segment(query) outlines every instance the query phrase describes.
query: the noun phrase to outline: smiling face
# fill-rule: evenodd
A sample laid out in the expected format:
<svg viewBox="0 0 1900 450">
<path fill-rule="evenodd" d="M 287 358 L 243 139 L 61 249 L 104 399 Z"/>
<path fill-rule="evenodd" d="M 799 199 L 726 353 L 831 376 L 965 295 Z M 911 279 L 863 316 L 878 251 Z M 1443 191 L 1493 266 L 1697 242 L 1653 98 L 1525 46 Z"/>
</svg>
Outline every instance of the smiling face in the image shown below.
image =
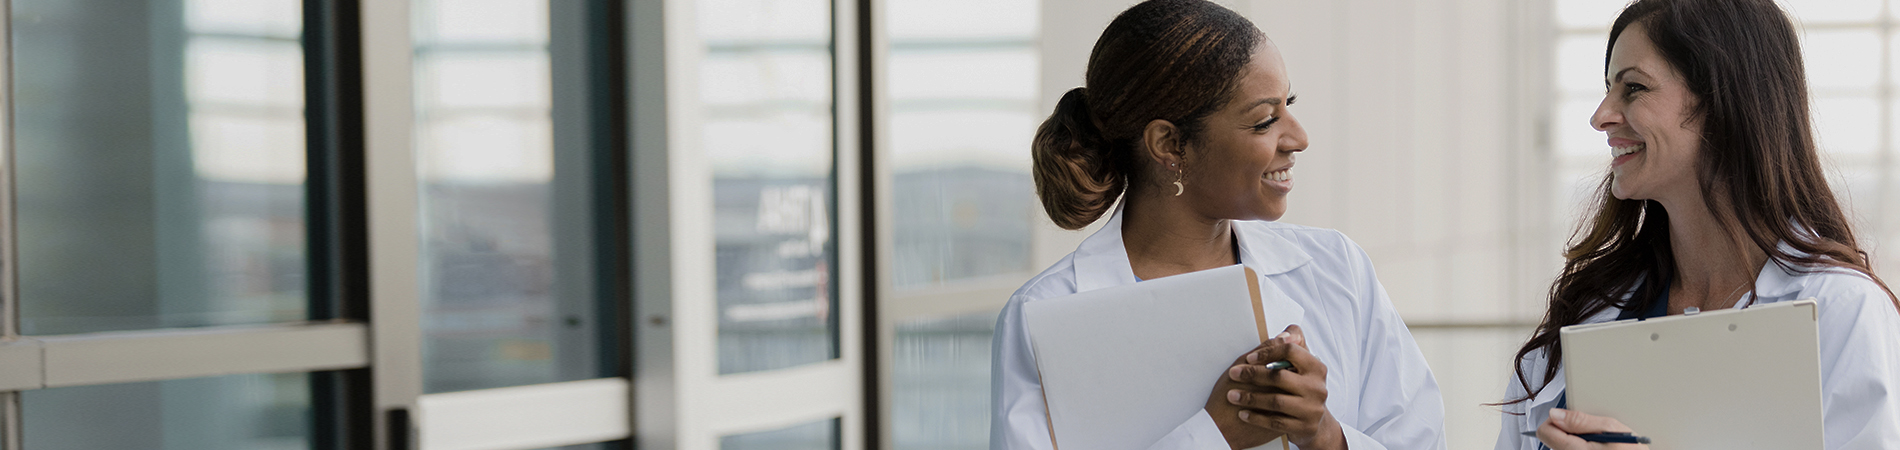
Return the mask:
<svg viewBox="0 0 1900 450">
<path fill-rule="evenodd" d="M 1295 154 L 1307 147 L 1307 133 L 1289 109 L 1294 99 L 1281 55 L 1273 44 L 1263 40 L 1246 67 L 1241 72 L 1232 96 L 1224 106 L 1204 119 L 1204 134 L 1190 153 L 1186 164 L 1184 185 L 1193 208 L 1209 218 L 1244 220 L 1278 220 L 1287 210 L 1287 197 L 1293 186 L 1291 171 Z"/>
<path fill-rule="evenodd" d="M 1692 115 L 1696 100 L 1679 73 L 1663 57 L 1650 40 L 1643 24 L 1639 22 L 1625 29 L 1614 44 L 1609 59 L 1606 96 L 1591 119 L 1593 127 L 1608 134 L 1611 155 L 1611 192 L 1616 198 L 1628 200 L 1656 200 L 1668 203 L 1698 199 L 1700 195 L 1695 163 L 1701 151 L 1701 122 Z"/>
</svg>

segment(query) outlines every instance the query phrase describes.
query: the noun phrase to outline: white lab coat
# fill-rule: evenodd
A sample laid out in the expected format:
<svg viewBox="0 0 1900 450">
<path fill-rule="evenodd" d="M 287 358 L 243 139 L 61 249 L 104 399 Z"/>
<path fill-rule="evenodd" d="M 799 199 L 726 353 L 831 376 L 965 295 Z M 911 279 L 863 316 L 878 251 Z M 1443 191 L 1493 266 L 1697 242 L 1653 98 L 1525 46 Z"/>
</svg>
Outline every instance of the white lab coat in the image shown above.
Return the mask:
<svg viewBox="0 0 1900 450">
<path fill-rule="evenodd" d="M 1277 288 L 1293 300 L 1265 307 L 1269 316 L 1278 314 L 1301 326 L 1310 351 L 1327 366 L 1328 409 L 1341 424 L 1350 449 L 1445 449 L 1443 404 L 1440 392 L 1421 352 L 1375 276 L 1371 262 L 1362 249 L 1338 231 L 1259 221 L 1234 221 L 1241 261 L 1260 275 L 1262 291 Z M 999 316 L 993 341 L 991 450 L 1052 450 L 1041 386 L 1021 312 L 1023 303 L 1136 282 L 1122 241 L 1121 214 L 1119 207 L 1102 229 L 1084 241 L 1077 250 L 1026 283 L 1011 298 Z M 1207 412 L 1201 411 L 1183 421 L 1151 449 L 1228 449 L 1226 441 Z"/>
<path fill-rule="evenodd" d="M 1756 296 L 1749 305 L 1813 298 L 1817 300 L 1825 446 L 1826 450 L 1900 449 L 1900 315 L 1885 291 L 1863 275 L 1850 270 L 1831 268 L 1812 273 L 1789 272 L 1771 260 L 1760 272 L 1755 283 Z M 1566 385 L 1562 368 L 1532 401 L 1505 405 L 1496 450 L 1535 450 L 1540 444 L 1537 438 L 1522 436 L 1522 432 L 1536 430 L 1546 419 Z M 1548 354 L 1541 349 L 1526 355 L 1523 371 L 1535 384 L 1542 381 Z M 1506 389 L 1506 400 L 1522 398 L 1526 393 L 1514 372 Z M 1621 312 L 1613 307 L 1582 322 L 1595 323 L 1614 320 Z M 1631 425 L 1639 435 L 1642 431 L 1639 426 Z"/>
</svg>

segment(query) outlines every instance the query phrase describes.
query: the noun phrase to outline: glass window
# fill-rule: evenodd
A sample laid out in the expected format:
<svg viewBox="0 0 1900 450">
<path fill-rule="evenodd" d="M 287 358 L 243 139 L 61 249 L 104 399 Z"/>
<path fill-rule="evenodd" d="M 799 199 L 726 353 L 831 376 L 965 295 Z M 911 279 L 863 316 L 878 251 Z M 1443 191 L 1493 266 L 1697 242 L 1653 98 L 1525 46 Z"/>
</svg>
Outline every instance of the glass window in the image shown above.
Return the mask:
<svg viewBox="0 0 1900 450">
<path fill-rule="evenodd" d="M 949 318 L 915 320 L 897 324 L 893 350 L 890 407 L 892 440 L 895 449 L 988 449 L 990 418 L 990 376 L 991 340 L 996 320 L 996 313 L 987 312 Z"/>
<path fill-rule="evenodd" d="M 831 2 L 824 0 L 703 0 L 698 3 L 705 57 L 700 66 L 701 142 L 711 167 L 717 289 L 719 374 L 784 368 L 838 358 L 837 295 L 832 276 L 837 266 L 835 236 L 835 110 Z"/>
<path fill-rule="evenodd" d="M 1816 128 L 1815 140 L 1818 146 L 1824 153 L 1834 155 L 1861 154 L 1872 154 L 1878 149 L 1880 129 L 1880 105 L 1872 96 L 1818 96 L 1812 99 L 1811 116 Z"/>
<path fill-rule="evenodd" d="M 890 0 L 885 11 L 890 37 L 888 76 L 890 164 L 892 195 L 893 260 L 887 270 L 897 297 L 886 303 L 917 301 L 903 297 L 961 283 L 1015 284 L 1036 270 L 1031 252 L 1034 226 L 1042 215 L 1031 178 L 1029 143 L 1047 112 L 1039 110 L 1041 59 L 1038 44 L 1041 4 L 1036 0 L 983 0 L 964 2 Z M 932 317 L 896 317 L 892 344 L 889 413 L 891 443 L 898 449 L 987 449 L 990 417 L 990 344 L 997 311 L 970 307 L 972 313 Z M 997 299 L 972 299 L 989 305 Z"/>
<path fill-rule="evenodd" d="M 1803 56 L 1810 88 L 1818 94 L 1833 93 L 1854 93 L 1867 96 L 1875 88 L 1881 75 L 1880 68 L 1882 62 L 1879 53 L 1880 39 L 1874 28 L 1810 30 L 1803 33 Z"/>
<path fill-rule="evenodd" d="M 1623 7 L 1628 4 L 1631 0 L 1555 0 L 1556 23 L 1563 28 L 1584 28 L 1591 29 L 1600 28 L 1607 30 Z"/>
<path fill-rule="evenodd" d="M 1870 23 L 1881 14 L 1883 0 L 1796 0 L 1784 2 L 1784 7 L 1797 22 L 1806 23 Z"/>
<path fill-rule="evenodd" d="M 301 2 L 294 0 L 179 0 L 144 2 L 101 0 L 18 0 L 11 2 L 17 191 L 22 330 L 30 335 L 290 321 L 306 319 L 305 136 Z"/>
<path fill-rule="evenodd" d="M 1040 62 L 1036 44 L 1041 5 L 1035 0 L 990 0 L 946 3 L 923 0 L 892 0 L 887 11 L 891 38 L 889 74 L 891 169 L 893 180 L 894 260 L 891 266 L 892 285 L 899 291 L 925 289 L 982 277 L 1033 272 L 1030 250 L 1032 225 L 1040 213 L 1029 172 L 1029 143 L 1044 114 L 1037 108 Z"/>
<path fill-rule="evenodd" d="M 240 449 L 273 450 L 305 449 L 311 447 L 311 387 L 308 373 L 235 375 L 150 382 L 29 390 L 22 393 L 24 447 L 39 450 L 155 449 L 159 450 Z"/>
<path fill-rule="evenodd" d="M 772 430 L 723 436 L 720 439 L 720 450 L 835 450 L 841 448 L 841 420 L 833 418 Z"/>
<path fill-rule="evenodd" d="M 590 73 L 601 65 L 586 58 L 595 42 L 588 41 L 585 3 L 540 0 L 414 1 L 416 130 L 423 250 L 423 348 L 425 391 L 431 393 L 609 377 L 611 365 L 601 363 L 613 326 L 603 320 L 599 270 L 601 212 L 592 206 L 609 168 L 591 161 L 606 150 L 590 118 L 602 113 L 594 103 Z"/>
</svg>

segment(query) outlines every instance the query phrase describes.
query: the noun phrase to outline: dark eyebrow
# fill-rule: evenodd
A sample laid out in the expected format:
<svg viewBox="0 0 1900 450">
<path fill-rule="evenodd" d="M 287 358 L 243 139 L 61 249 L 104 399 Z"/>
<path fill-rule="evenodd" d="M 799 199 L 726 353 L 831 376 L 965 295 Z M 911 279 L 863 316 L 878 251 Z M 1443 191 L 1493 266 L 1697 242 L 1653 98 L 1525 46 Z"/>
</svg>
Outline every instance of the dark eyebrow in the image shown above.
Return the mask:
<svg viewBox="0 0 1900 450">
<path fill-rule="evenodd" d="M 1274 98 L 1269 98 L 1255 101 L 1247 106 L 1246 110 L 1250 110 L 1256 108 L 1261 105 L 1266 104 L 1266 105 L 1279 106 L 1284 103 L 1284 99 L 1276 97 Z"/>
<path fill-rule="evenodd" d="M 1620 81 L 1624 74 L 1633 70 L 1638 69 L 1634 66 L 1630 66 L 1622 69 L 1615 73 L 1613 76 L 1606 80 L 1606 86 L 1614 81 L 1612 80 Z"/>
</svg>

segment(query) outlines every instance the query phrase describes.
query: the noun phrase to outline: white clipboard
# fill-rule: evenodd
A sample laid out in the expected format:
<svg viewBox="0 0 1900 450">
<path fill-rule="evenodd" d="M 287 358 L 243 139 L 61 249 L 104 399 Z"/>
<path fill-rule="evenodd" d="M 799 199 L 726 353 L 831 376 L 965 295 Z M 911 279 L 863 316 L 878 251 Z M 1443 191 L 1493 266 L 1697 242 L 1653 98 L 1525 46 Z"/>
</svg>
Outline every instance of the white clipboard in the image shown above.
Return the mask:
<svg viewBox="0 0 1900 450">
<path fill-rule="evenodd" d="M 1054 447 L 1087 450 L 1144 450 L 1202 409 L 1215 384 L 1235 359 L 1269 338 L 1269 324 L 1281 324 L 1286 318 L 1268 322 L 1260 294 L 1260 281 L 1252 269 L 1236 265 L 1031 302 L 1023 304 L 1023 313 L 1042 386 Z M 1287 449 L 1284 438 L 1256 448 Z"/>
<path fill-rule="evenodd" d="M 1652 438 L 1652 450 L 1744 449 L 1823 449 L 1823 425 L 1816 301 L 1808 299 L 1685 315 L 1570 326 L 1560 329 L 1566 375 L 1568 409 L 1617 419 L 1640 435 Z"/>
</svg>

